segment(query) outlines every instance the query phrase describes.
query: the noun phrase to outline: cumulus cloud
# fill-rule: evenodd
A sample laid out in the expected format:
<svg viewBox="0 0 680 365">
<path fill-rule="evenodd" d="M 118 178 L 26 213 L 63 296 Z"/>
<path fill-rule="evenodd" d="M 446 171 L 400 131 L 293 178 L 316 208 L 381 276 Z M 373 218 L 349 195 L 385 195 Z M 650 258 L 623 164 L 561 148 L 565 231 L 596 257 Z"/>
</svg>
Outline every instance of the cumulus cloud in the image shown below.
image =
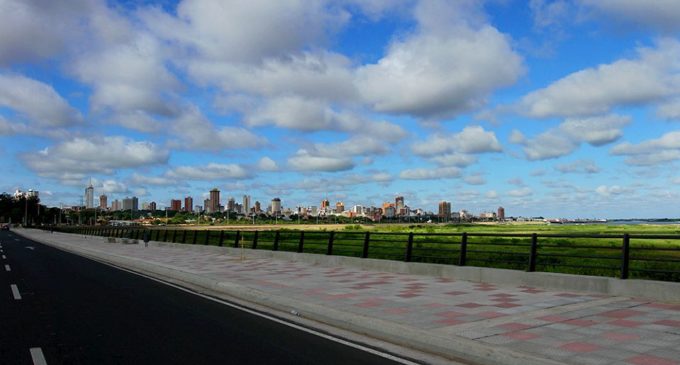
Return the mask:
<svg viewBox="0 0 680 365">
<path fill-rule="evenodd" d="M 666 133 L 659 138 L 646 141 L 637 144 L 633 144 L 626 142 L 617 145 L 612 148 L 610 152 L 614 155 L 627 156 L 625 162 L 630 165 L 645 166 L 655 165 L 672 161 L 680 160 L 680 132 L 675 131 Z"/>
<path fill-rule="evenodd" d="M 608 186 L 606 185 L 600 185 L 595 189 L 596 193 L 600 195 L 605 197 L 609 197 L 613 195 L 619 195 L 630 192 L 630 189 L 623 188 L 617 185 Z"/>
<path fill-rule="evenodd" d="M 5 107 L 13 110 L 37 125 L 47 127 L 57 127 L 74 125 L 82 122 L 82 117 L 79 112 L 75 109 L 53 89 L 53 87 L 39 81 L 15 74 L 6 74 L 0 73 L 0 107 Z"/>
<path fill-rule="evenodd" d="M 584 118 L 568 118 L 558 126 L 540 134 L 532 139 L 528 139 L 524 137 L 514 139 L 523 145 L 526 157 L 530 160 L 541 160 L 555 158 L 567 155 L 573 152 L 583 143 L 587 143 L 593 146 L 601 146 L 618 140 L 623 134 L 622 128 L 630 123 L 631 118 L 626 116 L 612 115 L 594 117 Z"/>
<path fill-rule="evenodd" d="M 612 17 L 620 22 L 670 32 L 680 30 L 680 6 L 677 1 L 671 0 L 647 0 L 643 1 L 635 0 L 581 0 L 582 3 L 611 18 Z"/>
<path fill-rule="evenodd" d="M 166 172 L 166 176 L 173 179 L 196 180 L 203 180 L 207 181 L 218 180 L 241 179 L 249 178 L 252 176 L 247 169 L 240 165 L 236 164 L 228 164 L 210 163 L 205 166 L 182 166 L 176 167 Z"/>
<path fill-rule="evenodd" d="M 61 179 L 82 179 L 84 175 L 98 173 L 111 174 L 120 169 L 133 168 L 167 163 L 169 156 L 168 151 L 149 142 L 136 141 L 123 137 L 98 137 L 86 139 L 78 137 L 34 153 L 25 153 L 20 156 L 26 165 L 40 176 L 51 177 Z"/>
<path fill-rule="evenodd" d="M 110 179 L 108 179 L 101 182 L 96 188 L 97 191 L 108 194 L 119 193 L 125 193 L 129 192 L 128 187 L 123 183 Z"/>
<path fill-rule="evenodd" d="M 169 178 L 165 176 L 147 176 L 136 173 L 134 173 L 131 178 L 132 183 L 138 185 L 145 185 L 166 186 L 177 185 L 177 181 Z"/>
<path fill-rule="evenodd" d="M 467 167 L 477 162 L 477 157 L 473 155 L 460 153 L 446 153 L 448 154 L 438 155 L 431 157 L 431 160 L 439 165 L 444 166 Z"/>
<path fill-rule="evenodd" d="M 461 176 L 461 170 L 456 167 L 443 167 L 439 168 L 431 169 L 424 168 L 408 169 L 401 172 L 399 176 L 401 179 L 410 180 L 432 180 L 450 178 L 457 178 Z"/>
<path fill-rule="evenodd" d="M 458 133 L 450 134 L 436 133 L 430 136 L 427 140 L 415 143 L 410 147 L 414 153 L 421 156 L 429 156 L 440 155 L 446 153 L 459 153 L 472 154 L 494 152 L 501 152 L 502 148 L 496 137 L 494 132 L 485 130 L 480 126 L 468 126 Z"/>
<path fill-rule="evenodd" d="M 520 198 L 518 197 L 525 197 L 529 196 L 533 194 L 533 192 L 530 188 L 526 187 L 522 187 L 524 188 L 515 189 L 508 191 L 507 194 L 508 196 Z"/>
<path fill-rule="evenodd" d="M 555 169 L 563 173 L 572 173 L 589 174 L 593 174 L 597 173 L 601 171 L 600 167 L 592 160 L 577 160 L 572 162 L 563 164 L 559 164 L 555 166 Z"/>
<path fill-rule="evenodd" d="M 654 48 L 642 47 L 637 50 L 637 59 L 622 59 L 610 64 L 605 64 L 575 72 L 553 83 L 545 88 L 534 91 L 523 97 L 516 107 L 517 111 L 524 115 L 537 118 L 564 117 L 581 117 L 607 113 L 617 106 L 633 106 L 662 101 L 669 96 L 678 93 L 678 71 L 677 64 L 680 59 L 680 42 L 672 39 L 659 39 Z"/>
<path fill-rule="evenodd" d="M 353 168 L 354 164 L 351 158 L 345 157 L 334 157 L 313 155 L 308 151 L 304 149 L 299 149 L 297 153 L 288 159 L 288 165 L 293 169 L 297 171 L 320 171 L 333 172 L 349 170 Z"/>
<path fill-rule="evenodd" d="M 482 174 L 476 173 L 478 174 L 474 174 L 466 176 L 462 179 L 468 184 L 473 185 L 482 185 L 486 184 L 486 180 L 484 176 Z"/>
<path fill-rule="evenodd" d="M 279 170 L 278 166 L 276 162 L 270 158 L 265 156 L 260 159 L 257 164 L 257 168 L 261 171 L 277 171 Z"/>
<path fill-rule="evenodd" d="M 678 121 L 680 118 L 680 96 L 679 98 L 663 103 L 659 107 L 657 111 L 659 116 L 665 119 Z"/>
<path fill-rule="evenodd" d="M 523 72 L 522 58 L 512 50 L 508 38 L 490 25 L 470 24 L 469 19 L 476 17 L 473 11 L 479 9 L 471 2 L 424 1 L 419 3 L 415 11 L 418 28 L 416 32 L 404 38 L 393 41 L 384 57 L 376 63 L 362 66 L 356 72 L 356 84 L 362 98 L 380 112 L 407 114 L 426 119 L 451 117 L 481 106 L 485 103 L 487 96 L 497 89 L 514 83 Z"/>
<path fill-rule="evenodd" d="M 266 139 L 258 136 L 245 128 L 228 126 L 219 127 L 214 125 L 195 107 L 191 107 L 186 110 L 177 118 L 170 122 L 172 133 L 181 139 L 173 143 L 175 147 L 193 150 L 218 151 L 231 149 L 252 148 L 260 147 L 266 143 Z"/>
</svg>

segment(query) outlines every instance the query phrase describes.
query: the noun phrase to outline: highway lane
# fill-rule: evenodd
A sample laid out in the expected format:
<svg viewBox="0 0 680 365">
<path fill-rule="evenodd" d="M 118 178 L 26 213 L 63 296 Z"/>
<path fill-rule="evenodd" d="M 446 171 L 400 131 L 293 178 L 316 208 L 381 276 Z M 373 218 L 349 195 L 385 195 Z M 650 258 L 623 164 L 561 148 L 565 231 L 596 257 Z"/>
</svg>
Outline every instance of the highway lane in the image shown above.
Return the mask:
<svg viewBox="0 0 680 365">
<path fill-rule="evenodd" d="M 11 232 L 0 232 L 0 241 L 3 258 L 0 263 L 0 364 L 39 364 L 43 355 L 47 364 L 346 364 L 391 364 L 395 361 L 259 317 L 143 277 L 25 239 Z"/>
</svg>

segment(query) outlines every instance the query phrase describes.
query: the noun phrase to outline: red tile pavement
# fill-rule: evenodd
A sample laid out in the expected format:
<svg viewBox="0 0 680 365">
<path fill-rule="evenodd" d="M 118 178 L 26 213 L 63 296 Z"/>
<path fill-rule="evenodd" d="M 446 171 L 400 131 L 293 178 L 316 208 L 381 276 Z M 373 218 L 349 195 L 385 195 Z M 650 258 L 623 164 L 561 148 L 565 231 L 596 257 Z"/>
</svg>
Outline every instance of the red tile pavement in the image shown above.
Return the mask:
<svg viewBox="0 0 680 365">
<path fill-rule="evenodd" d="M 637 316 L 645 315 L 646 313 L 641 311 L 628 309 L 620 309 L 622 310 L 617 310 L 606 312 L 601 313 L 598 315 L 602 316 L 614 318 L 627 318 Z"/>
<path fill-rule="evenodd" d="M 680 328 L 680 320 L 660 320 L 653 323 L 672 327 L 676 327 Z"/>
<path fill-rule="evenodd" d="M 506 316 L 508 315 L 503 313 L 492 311 L 487 311 L 476 314 L 484 318 L 489 319 Z"/>
<path fill-rule="evenodd" d="M 568 318 L 562 316 L 556 315 L 549 315 L 545 316 L 539 317 L 536 319 L 554 323 L 558 322 L 562 322 L 568 320 Z"/>
<path fill-rule="evenodd" d="M 446 312 L 435 313 L 436 317 L 437 316 L 449 318 L 463 316 L 467 315 L 464 313 L 453 311 L 444 311 Z"/>
<path fill-rule="evenodd" d="M 474 308 L 483 307 L 484 305 L 476 303 L 462 303 L 464 304 L 460 304 L 456 305 L 457 307 L 468 308 Z"/>
<path fill-rule="evenodd" d="M 622 319 L 611 321 L 606 324 L 612 325 L 616 325 L 616 326 L 632 328 L 634 327 L 638 327 L 642 325 L 645 325 L 647 323 L 641 322 Z"/>
<path fill-rule="evenodd" d="M 576 319 L 572 319 L 574 320 L 569 320 L 562 323 L 582 327 L 586 327 L 594 325 L 596 325 L 598 322 L 592 320 Z"/>
<path fill-rule="evenodd" d="M 406 308 L 388 308 L 390 309 L 386 309 L 385 312 L 391 314 L 402 314 L 410 312 L 410 309 Z"/>
<path fill-rule="evenodd" d="M 639 355 L 626 359 L 626 362 L 637 365 L 676 365 L 680 364 L 680 362 L 672 360 L 651 355 Z"/>
<path fill-rule="evenodd" d="M 466 323 L 465 321 L 460 320 L 453 318 L 449 318 L 445 319 L 436 321 L 437 324 L 442 324 L 451 326 L 459 324 Z"/>
<path fill-rule="evenodd" d="M 503 303 L 492 305 L 492 306 L 500 308 L 509 308 L 520 307 L 521 305 L 511 303 L 507 302 L 503 302 Z"/>
<path fill-rule="evenodd" d="M 468 292 L 462 291 L 453 291 L 449 292 L 445 292 L 444 294 L 455 296 L 460 295 L 468 294 Z"/>
<path fill-rule="evenodd" d="M 496 326 L 497 328 L 501 328 L 510 331 L 519 331 L 527 329 L 532 327 L 531 325 L 527 325 L 527 324 L 512 322 L 514 323 L 508 323 Z"/>
<path fill-rule="evenodd" d="M 581 342 L 570 342 L 572 343 L 567 343 L 559 347 L 568 351 L 580 353 L 596 351 L 602 348 L 597 345 L 589 343 Z"/>
<path fill-rule="evenodd" d="M 651 308 L 669 310 L 680 311 L 680 305 L 676 304 L 658 303 L 648 303 L 643 305 L 646 307 L 650 307 Z"/>
<path fill-rule="evenodd" d="M 642 337 L 639 335 L 627 333 L 609 332 L 610 333 L 605 333 L 601 336 L 606 339 L 615 341 L 620 342 L 638 340 Z"/>
<path fill-rule="evenodd" d="M 355 306 L 363 308 L 377 307 L 380 306 L 386 302 L 384 299 L 378 298 L 371 298 L 359 303 L 355 304 Z"/>
<path fill-rule="evenodd" d="M 510 338 L 517 340 L 528 340 L 540 337 L 539 335 L 533 333 L 525 332 L 511 332 L 503 334 L 502 335 L 502 336 Z"/>
</svg>

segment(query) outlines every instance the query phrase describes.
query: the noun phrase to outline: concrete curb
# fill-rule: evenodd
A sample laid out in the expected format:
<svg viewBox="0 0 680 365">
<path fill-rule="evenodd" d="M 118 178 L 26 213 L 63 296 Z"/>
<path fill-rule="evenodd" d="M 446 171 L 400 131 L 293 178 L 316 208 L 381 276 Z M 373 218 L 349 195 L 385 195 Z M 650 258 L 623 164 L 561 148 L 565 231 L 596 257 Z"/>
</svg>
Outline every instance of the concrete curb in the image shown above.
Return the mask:
<svg viewBox="0 0 680 365">
<path fill-rule="evenodd" d="M 40 242 L 65 251 L 135 271 L 175 283 L 183 283 L 202 288 L 225 298 L 233 298 L 267 307 L 285 313 L 295 310 L 303 317 L 335 327 L 369 336 L 402 346 L 437 355 L 456 361 L 461 361 L 490 365 L 557 365 L 562 363 L 528 354 L 482 344 L 472 340 L 456 336 L 445 336 L 374 318 L 340 311 L 286 297 L 275 295 L 230 282 L 222 282 L 208 277 L 186 272 L 177 268 L 130 257 L 115 255 L 93 249 L 86 249 L 36 235 L 23 231 L 18 233 Z M 153 245 L 160 246 L 164 244 L 154 242 Z"/>
</svg>

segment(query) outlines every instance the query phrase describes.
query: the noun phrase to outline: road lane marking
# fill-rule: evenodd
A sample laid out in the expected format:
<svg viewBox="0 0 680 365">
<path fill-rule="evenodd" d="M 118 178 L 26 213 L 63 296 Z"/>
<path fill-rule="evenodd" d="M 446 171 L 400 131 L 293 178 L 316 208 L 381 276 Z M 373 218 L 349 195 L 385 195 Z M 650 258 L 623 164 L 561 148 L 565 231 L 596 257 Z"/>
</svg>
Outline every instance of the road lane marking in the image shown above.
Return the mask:
<svg viewBox="0 0 680 365">
<path fill-rule="evenodd" d="M 15 300 L 20 300 L 22 299 L 20 293 L 16 284 L 12 284 L 10 285 L 11 287 L 12 293 Z"/>
<path fill-rule="evenodd" d="M 5 270 L 8 272 L 11 271 L 10 265 L 6 264 L 5 266 Z"/>
<path fill-rule="evenodd" d="M 2 255 L 2 259 L 6 259 L 6 256 L 4 255 Z"/>
<path fill-rule="evenodd" d="M 25 248 L 32 250 L 36 249 L 32 246 L 26 246 Z"/>
<path fill-rule="evenodd" d="M 21 241 L 19 239 L 15 238 L 14 240 L 18 242 L 19 241 Z"/>
<path fill-rule="evenodd" d="M 30 352 L 33 362 L 34 365 L 47 365 L 47 363 L 41 348 L 37 347 L 39 348 L 30 348 Z"/>
</svg>

